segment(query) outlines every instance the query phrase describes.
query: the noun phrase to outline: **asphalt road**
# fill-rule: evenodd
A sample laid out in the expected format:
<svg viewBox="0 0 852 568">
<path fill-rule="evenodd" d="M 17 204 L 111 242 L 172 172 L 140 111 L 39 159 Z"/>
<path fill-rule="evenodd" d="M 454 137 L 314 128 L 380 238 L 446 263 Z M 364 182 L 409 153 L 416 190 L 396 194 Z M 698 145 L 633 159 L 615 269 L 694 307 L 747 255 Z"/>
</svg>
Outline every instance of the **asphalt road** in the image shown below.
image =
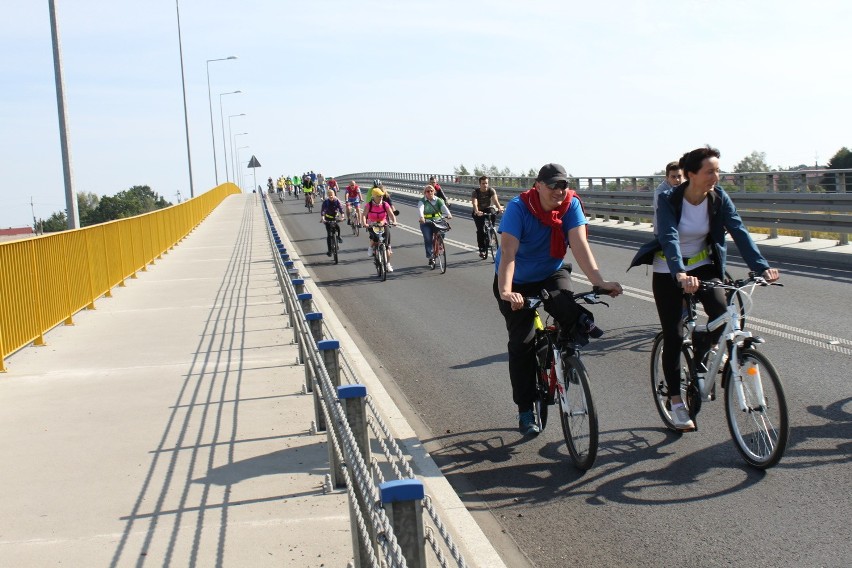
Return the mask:
<svg viewBox="0 0 852 568">
<path fill-rule="evenodd" d="M 778 263 L 785 286 L 759 289 L 749 326 L 768 341 L 762 348 L 779 370 L 786 389 L 791 418 L 791 439 L 781 464 L 766 472 L 755 471 L 744 464 L 729 437 L 722 399 L 703 406 L 699 431 L 679 436 L 664 429 L 651 401 L 648 373 L 651 342 L 658 326 L 648 275 L 643 268 L 624 273 L 637 245 L 622 239 L 592 234 L 593 249 L 607 278 L 621 281 L 627 293 L 610 302 L 611 307 L 593 306 L 597 323 L 607 334 L 587 347 L 582 356 L 590 373 L 601 429 L 599 456 L 593 468 L 582 475 L 571 466 L 560 428 L 554 423 L 537 439 L 520 437 L 507 374 L 506 331 L 491 291 L 494 264 L 477 258 L 473 223 L 465 210 L 452 223 L 446 275 L 428 269 L 414 209 L 397 196 L 401 225 L 393 232 L 394 272 L 381 284 L 366 253 L 366 236 L 352 237 L 343 224 L 344 241 L 338 266 L 325 256 L 325 233 L 317 212 L 309 216 L 299 200 L 273 201 L 293 242 L 317 282 L 381 373 L 394 383 L 397 398 L 445 474 L 472 511 L 485 511 L 498 521 L 482 523 L 497 547 L 516 565 L 518 548 L 533 566 L 652 566 L 688 564 L 699 566 L 849 566 L 852 551 L 849 515 L 852 502 L 852 407 L 849 272 Z M 734 261 L 728 270 L 736 276 L 745 274 L 746 267 Z M 574 290 L 589 286 L 579 276 Z"/>
</svg>

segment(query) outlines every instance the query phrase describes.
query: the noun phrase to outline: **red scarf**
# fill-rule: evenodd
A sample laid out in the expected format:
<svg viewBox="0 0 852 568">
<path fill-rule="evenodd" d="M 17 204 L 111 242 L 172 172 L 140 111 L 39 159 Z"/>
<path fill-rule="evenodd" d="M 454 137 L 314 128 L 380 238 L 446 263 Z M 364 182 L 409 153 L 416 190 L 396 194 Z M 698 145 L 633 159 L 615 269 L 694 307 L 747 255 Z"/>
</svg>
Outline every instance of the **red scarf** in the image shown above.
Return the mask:
<svg viewBox="0 0 852 568">
<path fill-rule="evenodd" d="M 564 200 L 557 209 L 547 212 L 542 207 L 538 191 L 534 188 L 521 193 L 520 198 L 534 216 L 544 225 L 551 228 L 550 249 L 550 255 L 554 258 L 563 259 L 567 251 L 566 237 L 562 230 L 562 218 L 566 213 L 575 194 L 574 190 L 568 189 Z"/>
</svg>

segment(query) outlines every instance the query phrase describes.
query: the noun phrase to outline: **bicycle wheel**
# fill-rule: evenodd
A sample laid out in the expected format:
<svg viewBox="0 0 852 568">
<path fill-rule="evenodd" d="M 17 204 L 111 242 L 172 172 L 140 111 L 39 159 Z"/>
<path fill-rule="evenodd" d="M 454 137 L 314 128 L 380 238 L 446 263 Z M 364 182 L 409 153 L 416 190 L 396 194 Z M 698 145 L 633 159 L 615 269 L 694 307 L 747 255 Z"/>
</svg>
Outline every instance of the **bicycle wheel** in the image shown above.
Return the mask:
<svg viewBox="0 0 852 568">
<path fill-rule="evenodd" d="M 380 244 L 377 249 L 377 252 L 379 275 L 381 281 L 385 281 L 387 277 L 387 265 L 388 261 L 387 256 L 387 252 L 386 248 L 384 244 Z"/>
<path fill-rule="evenodd" d="M 359 236 L 359 227 L 358 218 L 353 206 L 353 209 L 350 214 L 350 221 L 352 230 L 355 237 Z"/>
<path fill-rule="evenodd" d="M 578 469 L 585 470 L 589 469 L 595 461 L 598 447 L 598 422 L 590 388 L 588 374 L 581 361 L 574 356 L 566 356 L 562 354 L 562 375 L 558 378 L 562 392 L 559 398 L 560 416 L 564 437 L 573 462 Z"/>
<path fill-rule="evenodd" d="M 489 245 L 489 251 L 492 258 L 492 261 L 496 263 L 496 253 L 498 246 L 498 237 L 496 232 L 494 228 L 490 228 L 488 233 Z"/>
<path fill-rule="evenodd" d="M 663 422 L 668 429 L 679 433 L 684 432 L 675 426 L 671 417 L 670 394 L 662 367 L 663 335 L 661 331 L 655 338 L 651 354 L 650 375 L 652 394 L 655 406 Z M 679 365 L 681 377 L 681 390 L 680 394 L 690 416 L 694 421 L 700 408 L 701 398 L 695 386 L 695 376 L 692 355 L 690 348 L 684 345 L 681 350 L 681 355 Z"/>
<path fill-rule="evenodd" d="M 447 268 L 446 257 L 446 250 L 444 244 L 444 238 L 442 234 L 438 233 L 436 240 L 437 245 L 437 249 L 435 253 L 437 257 L 437 262 L 439 267 L 442 274 L 446 273 Z"/>
<path fill-rule="evenodd" d="M 334 264 L 338 264 L 339 260 L 339 243 L 337 239 L 340 235 L 339 228 L 335 228 L 335 230 L 333 231 L 331 247 Z"/>
<path fill-rule="evenodd" d="M 746 349 L 741 352 L 743 377 L 741 381 L 732 381 L 730 377 L 730 369 L 727 373 L 725 395 L 727 422 L 734 442 L 738 450 L 748 464 L 759 469 L 766 469 L 777 464 L 784 454 L 789 434 L 788 414 L 785 395 L 778 373 L 765 355 L 753 349 Z M 746 409 L 742 411 L 737 392 L 741 385 Z M 755 373 L 749 373 L 749 369 L 755 369 Z"/>
</svg>

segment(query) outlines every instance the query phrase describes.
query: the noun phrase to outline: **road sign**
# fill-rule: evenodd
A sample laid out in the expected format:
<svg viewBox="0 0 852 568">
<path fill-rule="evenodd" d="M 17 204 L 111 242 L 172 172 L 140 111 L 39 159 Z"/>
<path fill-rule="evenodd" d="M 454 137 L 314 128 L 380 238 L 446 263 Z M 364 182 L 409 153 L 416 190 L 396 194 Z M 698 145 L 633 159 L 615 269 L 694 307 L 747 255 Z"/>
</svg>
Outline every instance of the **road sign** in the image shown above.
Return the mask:
<svg viewBox="0 0 852 568">
<path fill-rule="evenodd" d="M 261 167 L 261 165 L 257 159 L 253 154 L 247 168 L 256 168 Z"/>
</svg>

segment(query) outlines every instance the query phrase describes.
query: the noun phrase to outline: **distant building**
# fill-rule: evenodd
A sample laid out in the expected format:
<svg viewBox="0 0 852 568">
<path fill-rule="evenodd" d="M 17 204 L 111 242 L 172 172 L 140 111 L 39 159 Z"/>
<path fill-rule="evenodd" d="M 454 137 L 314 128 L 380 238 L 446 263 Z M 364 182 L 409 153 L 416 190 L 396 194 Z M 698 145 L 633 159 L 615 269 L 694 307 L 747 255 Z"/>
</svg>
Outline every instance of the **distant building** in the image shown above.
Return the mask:
<svg viewBox="0 0 852 568">
<path fill-rule="evenodd" d="M 0 242 L 3 242 L 28 238 L 36 236 L 35 232 L 33 231 L 32 227 L 27 226 L 25 227 L 0 229 Z"/>
</svg>

